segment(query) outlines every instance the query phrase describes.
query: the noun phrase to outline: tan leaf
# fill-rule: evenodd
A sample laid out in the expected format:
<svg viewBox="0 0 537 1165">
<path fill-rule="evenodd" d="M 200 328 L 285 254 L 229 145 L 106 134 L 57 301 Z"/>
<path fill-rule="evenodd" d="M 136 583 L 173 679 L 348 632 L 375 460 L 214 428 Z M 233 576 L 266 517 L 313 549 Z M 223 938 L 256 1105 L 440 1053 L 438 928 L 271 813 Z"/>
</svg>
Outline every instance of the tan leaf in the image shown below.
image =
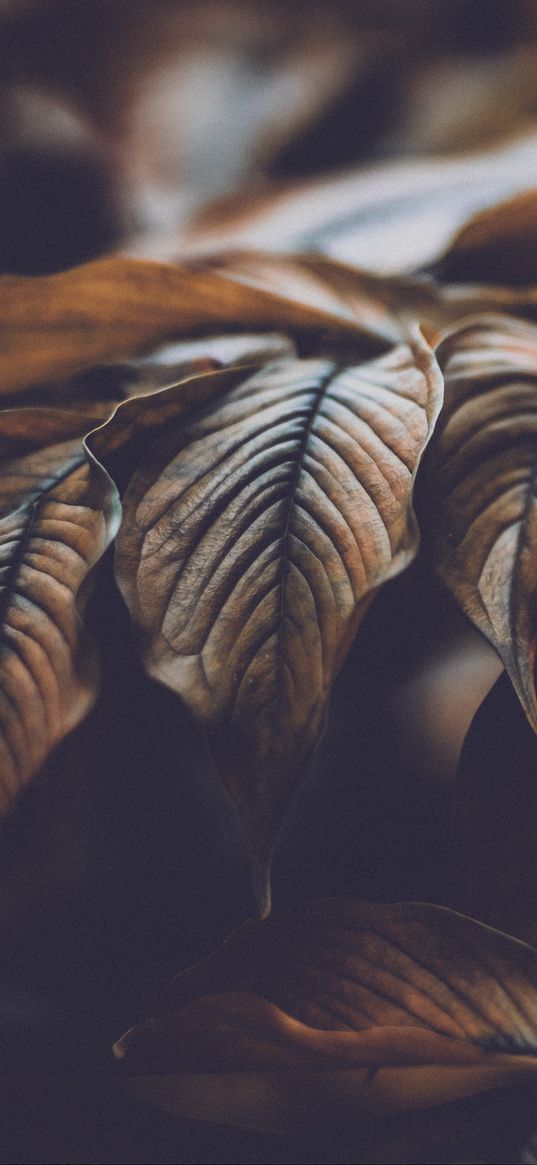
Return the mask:
<svg viewBox="0 0 537 1165">
<path fill-rule="evenodd" d="M 6 394 L 43 381 L 64 378 L 88 366 L 135 355 L 166 338 L 225 329 L 278 328 L 329 332 L 333 335 L 368 338 L 366 332 L 342 303 L 329 311 L 244 286 L 213 272 L 125 258 L 105 258 L 56 275 L 36 278 L 4 276 L 0 279 L 0 392 Z"/>
<path fill-rule="evenodd" d="M 537 1071 L 537 950 L 462 915 L 440 907 L 412 903 L 388 906 L 327 899 L 288 906 L 261 923 L 246 923 L 209 959 L 175 978 L 152 1018 L 127 1033 L 113 1048 L 128 1072 L 136 1074 L 127 1086 L 138 1095 L 166 1109 L 202 1119 L 287 1130 L 349 1122 L 363 1114 L 426 1106 L 510 1083 Z"/>
<path fill-rule="evenodd" d="M 65 410 L 23 409 L 0 412 L 0 810 L 6 812 L 24 784 L 38 770 L 52 747 L 83 717 L 96 697 L 98 670 L 95 653 L 84 632 L 77 607 L 80 592 L 89 571 L 103 553 L 118 526 L 119 510 L 116 491 L 106 473 L 86 455 L 81 437 L 107 415 L 100 405 L 85 414 Z"/>
<path fill-rule="evenodd" d="M 309 304 L 320 310 L 338 313 L 343 307 L 350 312 L 365 332 L 377 337 L 380 345 L 391 345 L 404 338 L 405 331 L 397 314 L 411 298 L 411 281 L 385 280 L 316 254 L 280 255 L 267 252 L 244 251 L 209 258 L 207 262 L 211 269 L 220 271 L 228 278 L 237 280 L 249 286 L 263 289 L 280 297 L 284 296 L 298 303 Z M 429 285 L 421 286 L 416 280 L 413 300 L 420 305 L 429 302 Z"/>
<path fill-rule="evenodd" d="M 523 291 L 499 285 L 472 282 L 467 284 L 439 282 L 428 274 L 382 276 L 312 252 L 289 255 L 266 252 L 245 251 L 206 257 L 204 261 L 208 268 L 251 286 L 335 313 L 343 308 L 351 312 L 366 336 L 377 337 L 379 344 L 390 345 L 406 338 L 409 326 L 418 321 L 428 339 L 438 341 L 446 327 L 475 314 L 502 311 L 534 315 L 536 298 L 532 288 Z"/>
<path fill-rule="evenodd" d="M 181 695 L 193 712 L 209 726 L 223 775 L 244 816 L 251 849 L 260 865 L 260 898 L 266 892 L 266 869 L 276 830 L 303 769 L 323 730 L 330 688 L 375 589 L 413 560 L 419 540 L 411 503 L 414 476 L 440 404 L 441 382 L 431 349 L 418 335 L 410 346 L 401 345 L 377 360 L 341 367 L 331 360 L 278 360 L 252 374 L 240 368 L 207 378 L 210 392 L 221 374 L 228 392 L 215 408 L 201 408 L 179 426 L 172 423 L 173 402 L 162 392 L 160 400 L 166 427 L 134 473 L 124 497 L 124 517 L 117 545 L 116 574 L 140 635 L 147 670 Z M 197 377 L 197 393 L 208 383 Z"/>
<path fill-rule="evenodd" d="M 535 502 L 535 479 L 537 460 L 537 330 L 533 325 L 498 315 L 472 320 L 449 334 L 438 348 L 438 358 L 445 376 L 446 402 L 436 433 L 423 494 L 428 533 L 436 568 L 468 616 L 497 648 L 532 726 L 537 732 L 537 697 L 535 687 L 537 632 L 535 620 L 537 535 L 537 508 Z"/>
</svg>

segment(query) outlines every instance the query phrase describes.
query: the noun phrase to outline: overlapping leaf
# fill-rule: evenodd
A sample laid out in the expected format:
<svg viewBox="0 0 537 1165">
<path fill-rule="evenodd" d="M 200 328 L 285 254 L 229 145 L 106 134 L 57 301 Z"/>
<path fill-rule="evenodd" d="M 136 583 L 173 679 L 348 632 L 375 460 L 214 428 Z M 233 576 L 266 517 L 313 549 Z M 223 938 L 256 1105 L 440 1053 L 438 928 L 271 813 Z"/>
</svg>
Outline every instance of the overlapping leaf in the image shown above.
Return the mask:
<svg viewBox="0 0 537 1165">
<path fill-rule="evenodd" d="M 428 307 L 432 297 L 428 285 L 422 286 L 416 281 L 386 280 L 318 255 L 282 255 L 251 251 L 211 256 L 206 260 L 208 269 L 219 271 L 228 278 L 298 303 L 307 304 L 336 315 L 343 309 L 351 313 L 360 332 L 377 339 L 380 346 L 390 346 L 403 338 L 404 332 L 401 321 L 407 302 Z"/>
<path fill-rule="evenodd" d="M 40 382 L 69 376 L 87 366 L 134 355 L 169 337 L 250 328 L 279 328 L 329 332 L 333 335 L 356 337 L 361 327 L 342 302 L 327 310 L 241 285 L 215 272 L 121 258 L 107 258 L 55 275 L 35 279 L 7 276 L 0 278 L 0 395 L 23 389 Z M 368 329 L 362 329 L 364 339 Z"/>
<path fill-rule="evenodd" d="M 175 690 L 211 729 L 224 777 L 243 814 L 253 853 L 266 865 L 278 825 L 297 780 L 322 731 L 331 686 L 374 590 L 404 567 L 416 553 L 417 532 L 411 501 L 415 472 L 439 407 L 442 384 L 429 346 L 417 335 L 410 346 L 401 345 L 376 360 L 341 368 L 332 360 L 277 360 L 252 375 L 240 369 L 208 377 L 210 384 L 227 375 L 227 395 L 209 410 L 205 406 L 173 425 L 166 392 L 159 395 L 167 428 L 136 468 L 124 497 L 124 517 L 117 544 L 117 577 L 141 637 L 148 670 Z"/>
<path fill-rule="evenodd" d="M 117 528 L 119 514 L 115 489 L 106 474 L 86 456 L 82 440 L 83 434 L 103 420 L 103 408 L 99 406 L 85 413 L 36 409 L 10 410 L 0 414 L 0 812 L 6 813 L 23 784 L 36 772 L 55 743 L 86 713 L 96 695 L 97 667 L 94 653 L 85 636 L 76 604 L 89 571 L 102 554 Z"/>
<path fill-rule="evenodd" d="M 204 262 L 208 270 L 218 271 L 227 278 L 273 294 L 279 298 L 284 297 L 338 314 L 342 308 L 352 313 L 362 338 L 377 339 L 379 346 L 391 345 L 405 338 L 409 327 L 417 321 L 428 337 L 437 339 L 447 327 L 474 314 L 497 311 L 535 314 L 536 297 L 532 288 L 520 290 L 498 284 L 478 282 L 485 277 L 486 265 L 477 268 L 468 284 L 439 282 L 428 274 L 383 276 L 313 253 L 292 255 L 245 251 L 209 256 Z M 337 347 L 343 351 L 347 344 L 342 336 Z"/>
<path fill-rule="evenodd" d="M 437 266 L 444 279 L 456 281 L 501 283 L 513 286 L 535 285 L 537 277 L 537 190 L 530 189 L 507 201 L 486 209 L 469 220 L 462 228 Z"/>
<path fill-rule="evenodd" d="M 437 354 L 445 376 L 446 404 L 435 435 L 424 498 L 430 540 L 437 569 L 467 614 L 498 650 L 533 728 L 537 731 L 537 698 L 535 684 L 537 637 L 535 606 L 537 594 L 537 511 L 535 488 L 537 469 L 537 328 L 502 315 L 473 320 L 454 331 L 441 343 Z"/>
<path fill-rule="evenodd" d="M 419 904 L 384 906 L 328 899 L 289 906 L 262 923 L 244 925 L 209 960 L 178 976 L 165 993 L 153 1018 L 127 1033 L 114 1049 L 128 1071 L 137 1075 L 130 1088 L 162 1107 L 200 1118 L 283 1129 L 349 1121 L 364 1113 L 419 1107 L 505 1084 L 537 1072 L 537 953 L 535 949 L 447 909 Z"/>
</svg>

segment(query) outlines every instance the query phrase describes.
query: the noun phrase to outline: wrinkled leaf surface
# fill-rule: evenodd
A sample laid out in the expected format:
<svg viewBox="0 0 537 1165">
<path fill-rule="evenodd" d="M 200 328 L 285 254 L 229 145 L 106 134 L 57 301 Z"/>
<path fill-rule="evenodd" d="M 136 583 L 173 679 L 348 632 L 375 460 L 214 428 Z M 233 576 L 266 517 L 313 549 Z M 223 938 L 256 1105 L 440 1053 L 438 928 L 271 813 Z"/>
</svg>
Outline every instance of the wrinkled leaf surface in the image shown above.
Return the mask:
<svg viewBox="0 0 537 1165">
<path fill-rule="evenodd" d="M 441 385 L 434 358 L 427 344 L 418 336 L 411 346 L 401 345 L 379 359 L 343 368 L 331 360 L 277 360 L 252 374 L 240 369 L 197 380 L 197 391 L 221 377 L 228 391 L 215 408 L 202 408 L 177 425 L 168 420 L 170 403 L 165 393 L 158 394 L 166 428 L 135 470 L 124 497 L 124 517 L 117 544 L 117 577 L 139 631 L 148 670 L 180 694 L 195 714 L 210 727 L 224 777 L 243 814 L 253 851 L 267 861 L 276 829 L 302 769 L 323 730 L 330 688 L 375 588 L 408 565 L 417 549 L 417 530 L 411 504 L 414 476 L 440 404 Z M 150 409 L 157 407 L 157 397 L 149 397 Z"/>
</svg>

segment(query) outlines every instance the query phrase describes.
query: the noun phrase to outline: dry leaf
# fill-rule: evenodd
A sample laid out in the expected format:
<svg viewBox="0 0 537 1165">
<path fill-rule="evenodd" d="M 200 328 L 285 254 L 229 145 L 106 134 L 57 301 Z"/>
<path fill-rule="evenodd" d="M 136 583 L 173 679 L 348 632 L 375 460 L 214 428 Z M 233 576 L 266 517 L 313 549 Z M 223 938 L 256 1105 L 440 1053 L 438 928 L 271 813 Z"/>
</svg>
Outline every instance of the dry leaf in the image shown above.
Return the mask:
<svg viewBox="0 0 537 1165">
<path fill-rule="evenodd" d="M 253 287 L 337 314 L 342 308 L 350 312 L 367 335 L 378 339 L 379 345 L 390 345 L 406 338 L 409 327 L 418 321 L 427 338 L 438 340 L 447 327 L 472 315 L 500 311 L 535 315 L 537 294 L 530 288 L 522 292 L 496 283 L 483 284 L 473 281 L 466 284 L 439 282 L 429 274 L 381 276 L 314 253 L 292 255 L 245 251 L 209 256 L 204 261 L 204 266 Z M 345 342 L 340 339 L 338 347 L 342 350 Z"/>
<path fill-rule="evenodd" d="M 503 283 L 516 286 L 533 285 L 537 280 L 537 190 L 529 189 L 507 201 L 481 212 L 464 225 L 451 244 L 447 252 L 438 262 L 437 268 L 443 279 L 451 281 Z"/>
<path fill-rule="evenodd" d="M 241 285 L 216 273 L 121 258 L 107 258 L 52 276 L 33 278 L 5 276 L 0 279 L 0 391 L 3 395 L 43 381 L 64 378 L 90 365 L 132 356 L 169 337 L 238 328 L 302 330 L 309 333 L 328 330 L 332 336 L 347 336 L 366 344 L 369 336 L 342 303 L 331 312 Z M 370 337 L 370 346 L 379 348 L 375 337 Z"/>
<path fill-rule="evenodd" d="M 98 405 L 89 413 L 33 409 L 12 410 L 0 413 L 0 612 L 0 812 L 6 813 L 23 785 L 40 767 L 50 750 L 87 712 L 97 693 L 98 668 L 95 653 L 82 627 L 77 602 L 87 575 L 114 535 L 120 518 L 116 490 L 102 468 L 86 456 L 81 436 L 107 415 Z"/>
<path fill-rule="evenodd" d="M 537 458 L 537 329 L 532 325 L 501 315 L 472 320 L 449 334 L 438 348 L 438 358 L 445 377 L 446 401 L 431 450 L 423 495 L 428 534 L 436 569 L 472 621 L 490 640 L 499 653 L 532 726 L 537 732 L 537 697 L 535 686 L 537 631 L 535 622 L 537 533 L 537 508 L 535 504 L 535 477 Z"/>
<path fill-rule="evenodd" d="M 167 1110 L 202 1119 L 285 1131 L 349 1123 L 362 1115 L 425 1106 L 507 1084 L 537 1072 L 537 950 L 466 917 L 440 907 L 411 903 L 391 906 L 327 899 L 288 906 L 261 923 L 246 923 L 211 958 L 178 976 L 166 991 L 154 1016 L 119 1040 L 114 1052 L 135 1078 L 126 1085 L 135 1094 Z"/>
<path fill-rule="evenodd" d="M 416 553 L 418 536 L 411 503 L 415 473 L 440 405 L 441 381 L 431 349 L 418 335 L 410 346 L 402 345 L 376 360 L 343 367 L 330 360 L 279 360 L 252 374 L 241 368 L 197 380 L 193 392 L 212 391 L 219 381 L 226 394 L 216 407 L 196 410 L 179 426 L 171 421 L 174 404 L 164 393 L 137 402 L 140 409 L 161 407 L 166 428 L 134 472 L 124 497 L 124 517 L 117 544 L 116 575 L 139 632 L 147 670 L 182 696 L 192 711 L 209 726 L 224 778 L 243 815 L 251 849 L 259 868 L 259 899 L 266 895 L 267 866 L 277 828 L 304 766 L 323 730 L 330 688 L 375 589 L 406 566 Z M 117 413 L 118 439 L 125 410 L 124 405 Z"/>
</svg>

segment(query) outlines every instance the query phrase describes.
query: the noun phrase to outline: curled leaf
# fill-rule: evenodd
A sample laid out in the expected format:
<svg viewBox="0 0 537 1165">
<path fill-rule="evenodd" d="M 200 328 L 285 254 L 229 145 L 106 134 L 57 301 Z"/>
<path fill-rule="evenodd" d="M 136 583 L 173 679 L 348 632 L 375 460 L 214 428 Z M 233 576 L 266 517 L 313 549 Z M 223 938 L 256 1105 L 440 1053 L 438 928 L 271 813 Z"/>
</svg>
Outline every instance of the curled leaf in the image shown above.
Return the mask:
<svg viewBox="0 0 537 1165">
<path fill-rule="evenodd" d="M 42 764 L 50 750 L 88 711 L 96 695 L 98 670 L 94 651 L 87 639 L 78 612 L 78 597 L 91 568 L 102 555 L 118 527 L 119 509 L 115 487 L 99 465 L 86 455 L 81 437 L 109 412 L 100 406 L 85 414 L 63 410 L 23 409 L 0 412 L 0 737 L 0 813 L 7 812 L 21 788 Z"/>
<path fill-rule="evenodd" d="M 216 407 L 195 409 L 181 426 L 172 422 L 166 393 L 159 394 L 165 428 L 136 469 L 124 496 L 116 562 L 117 579 L 137 626 L 148 671 L 176 691 L 211 731 L 223 776 L 243 815 L 251 849 L 260 864 L 262 887 L 276 831 L 306 762 L 322 734 L 331 686 L 375 589 L 405 567 L 415 555 L 418 537 L 411 501 L 415 473 L 440 405 L 441 382 L 431 348 L 418 336 L 408 345 L 401 345 L 377 360 L 341 367 L 331 360 L 279 360 L 252 374 L 239 368 L 207 378 L 215 386 L 221 374 L 227 391 Z M 157 408 L 157 397 L 149 397 L 146 407 Z M 198 377 L 197 393 L 208 381 Z"/>
<path fill-rule="evenodd" d="M 405 339 L 409 329 L 417 320 L 425 335 L 436 342 L 447 327 L 474 314 L 502 311 L 534 315 L 536 294 L 531 287 L 524 291 L 497 284 L 501 272 L 488 271 L 492 283 L 476 283 L 478 276 L 485 278 L 485 273 L 478 270 L 468 284 L 439 282 L 428 274 L 382 276 L 315 253 L 301 253 L 294 255 L 263 253 L 245 251 L 208 257 L 205 262 L 209 269 L 218 270 L 228 278 L 335 313 L 344 308 L 352 313 L 365 340 L 377 339 L 379 345 L 391 345 Z M 337 347 L 341 351 L 345 342 L 341 339 Z"/>
<path fill-rule="evenodd" d="M 422 300 L 428 302 L 427 285 L 422 289 L 418 282 L 383 279 L 316 254 L 281 255 L 264 252 L 244 251 L 207 259 L 210 269 L 219 271 L 229 278 L 256 288 L 337 314 L 344 308 L 354 316 L 357 326 L 366 338 L 376 339 L 380 346 L 390 346 L 404 338 L 406 333 L 398 316 L 407 301 L 420 302 L 420 291 Z"/>
<path fill-rule="evenodd" d="M 232 328 L 330 330 L 333 334 L 357 337 L 357 322 L 342 304 L 332 312 L 286 299 L 259 289 L 247 288 L 214 272 L 118 257 L 102 259 L 56 275 L 36 278 L 5 276 L 0 279 L 0 394 L 21 390 L 41 381 L 64 378 L 90 365 L 132 356 L 165 338 Z"/>
<path fill-rule="evenodd" d="M 436 568 L 468 616 L 495 646 L 510 676 L 529 721 L 537 732 L 537 696 L 535 686 L 537 627 L 535 619 L 537 543 L 537 509 L 535 497 L 535 478 L 537 467 L 537 328 L 501 315 L 472 320 L 449 334 L 439 346 L 437 355 L 445 376 L 446 402 L 431 449 L 423 497 L 428 535 Z"/>
<path fill-rule="evenodd" d="M 537 268 L 537 190 L 532 189 L 524 191 L 506 202 L 483 210 L 464 225 L 437 266 L 443 278 L 454 281 L 503 283 L 518 286 L 535 284 Z"/>
<path fill-rule="evenodd" d="M 391 906 L 327 899 L 288 906 L 261 923 L 246 923 L 211 958 L 178 976 L 168 988 L 154 1017 L 127 1033 L 115 1047 L 116 1054 L 136 1077 L 128 1087 L 162 1107 L 200 1118 L 284 1129 L 348 1121 L 367 1113 L 419 1107 L 505 1084 L 537 1071 L 537 951 L 464 916 L 439 907 L 411 903 Z"/>
</svg>

